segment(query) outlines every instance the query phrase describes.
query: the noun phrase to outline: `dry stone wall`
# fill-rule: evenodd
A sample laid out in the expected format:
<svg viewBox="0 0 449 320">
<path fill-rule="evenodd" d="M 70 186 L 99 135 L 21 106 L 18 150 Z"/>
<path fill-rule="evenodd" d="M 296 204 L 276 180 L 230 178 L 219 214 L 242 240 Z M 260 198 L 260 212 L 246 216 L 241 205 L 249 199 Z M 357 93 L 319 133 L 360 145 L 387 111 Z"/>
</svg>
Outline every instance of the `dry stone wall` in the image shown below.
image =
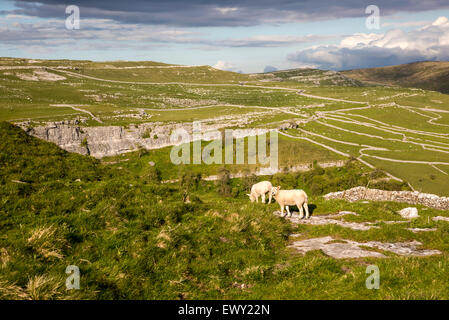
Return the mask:
<svg viewBox="0 0 449 320">
<path fill-rule="evenodd" d="M 449 197 L 442 197 L 432 194 L 408 191 L 389 191 L 374 189 L 370 189 L 363 187 L 357 187 L 343 191 L 335 192 L 327 194 L 323 197 L 327 200 L 332 199 L 344 199 L 351 202 L 362 200 L 381 201 L 390 201 L 421 205 L 442 210 L 449 210 Z"/>
</svg>

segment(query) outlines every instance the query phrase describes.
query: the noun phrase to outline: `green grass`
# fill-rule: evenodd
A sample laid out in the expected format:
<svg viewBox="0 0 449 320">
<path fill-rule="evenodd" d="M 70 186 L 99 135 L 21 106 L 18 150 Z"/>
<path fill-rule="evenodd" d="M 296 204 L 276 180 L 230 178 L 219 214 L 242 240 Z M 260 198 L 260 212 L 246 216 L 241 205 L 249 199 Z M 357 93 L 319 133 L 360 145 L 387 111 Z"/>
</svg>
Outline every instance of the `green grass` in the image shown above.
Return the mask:
<svg viewBox="0 0 449 320">
<path fill-rule="evenodd" d="M 361 185 L 390 190 L 409 190 L 408 184 L 385 179 L 385 171 L 403 179 L 420 191 L 447 196 L 449 166 L 389 162 L 366 157 L 362 158 L 382 171 L 369 169 L 356 161 L 347 161 L 346 166 L 322 169 L 317 163 L 349 159 L 308 141 L 279 136 L 279 161 L 281 170 L 300 164 L 314 167 L 310 172 L 282 173 L 267 177 L 255 177 L 250 173 L 259 166 L 246 164 L 225 166 L 232 173 L 243 172 L 246 176 L 240 179 L 221 178 L 218 183 L 202 180 L 201 176 L 216 175 L 225 173 L 222 164 L 175 166 L 169 159 L 170 148 L 137 151 L 100 160 L 63 151 L 55 145 L 30 137 L 9 123 L 0 122 L 0 299 L 361 299 L 448 299 L 449 223 L 432 221 L 432 217 L 449 213 L 418 206 L 420 217 L 405 224 L 376 224 L 381 228 L 358 232 L 335 225 L 317 226 L 307 225 L 293 226 L 272 214 L 278 208 L 278 204 L 263 205 L 250 203 L 246 194 L 254 182 L 267 179 L 284 188 L 302 188 L 308 193 L 313 215 L 336 213 L 342 210 L 358 212 L 360 216 L 346 216 L 345 220 L 358 222 L 402 220 L 396 211 L 411 205 L 385 202 L 349 202 L 338 200 L 324 201 L 323 194 Z M 361 143 L 386 148 L 390 151 L 365 151 L 369 154 L 404 160 L 449 161 L 445 153 L 423 149 L 406 141 L 383 140 L 356 134 L 322 125 L 317 120 L 348 130 L 402 140 L 401 130 L 392 126 L 424 131 L 420 133 L 402 132 L 409 141 L 431 143 L 442 147 L 448 143 L 446 128 L 426 122 L 429 118 L 403 108 L 378 106 L 394 102 L 433 117 L 435 112 L 415 109 L 428 107 L 448 111 L 449 96 L 435 92 L 378 86 L 347 86 L 351 81 L 337 84 L 325 80 L 315 83 L 295 81 L 292 76 L 325 76 L 323 72 L 312 70 L 289 71 L 278 74 L 282 81 L 260 82 L 257 77 L 213 70 L 206 67 L 184 68 L 147 68 L 168 65 L 154 62 L 101 62 L 58 60 L 42 61 L 32 65 L 73 67 L 70 71 L 116 82 L 77 78 L 60 71 L 47 71 L 67 77 L 62 81 L 27 81 L 18 79 L 16 72 L 32 74 L 31 70 L 0 70 L 0 120 L 15 121 L 30 119 L 33 126 L 53 121 L 86 118 L 85 126 L 114 125 L 127 126 L 144 122 L 183 122 L 231 115 L 241 118 L 252 112 L 269 112 L 262 117 L 255 117 L 243 127 L 276 128 L 282 122 L 303 121 L 300 127 L 333 139 L 354 143 L 349 145 L 302 133 L 296 129 L 286 130 L 289 134 L 306 137 L 356 157 L 360 156 Z M 298 239 L 326 236 L 357 241 L 421 241 L 424 248 L 441 250 L 442 255 L 422 258 L 389 255 L 388 259 L 353 259 L 335 260 L 316 250 L 303 256 L 288 248 L 291 233 L 301 234 Z M 239 82 L 263 86 L 303 89 L 309 94 L 370 103 L 374 108 L 337 113 L 341 117 L 373 124 L 375 128 L 321 118 L 320 112 L 360 107 L 364 105 L 304 97 L 292 91 L 240 86 Z M 65 268 L 73 263 L 81 269 L 81 291 L 65 290 Z M 366 267 L 369 263 L 378 265 L 381 272 L 381 287 L 378 291 L 365 289 Z M 88 114 L 66 107 L 53 107 L 53 103 L 76 105 L 100 118 L 104 123 L 95 122 Z M 0 58 L 0 66 L 28 66 L 28 60 Z M 436 227 L 436 232 L 412 233 L 407 227 Z M 143 108 L 150 118 L 142 119 L 115 116 L 137 114 Z M 379 130 L 375 119 L 385 122 L 395 134 Z M 211 108 L 184 110 L 188 107 L 215 105 Z M 165 84 L 168 82 L 203 83 L 199 85 Z M 439 113 L 443 117 L 435 123 L 447 124 L 446 113 Z M 154 138 L 155 134 L 149 130 L 143 136 Z M 134 82 L 159 82 L 156 86 Z M 161 183 L 176 178 L 176 183 Z M 242 105 L 239 109 L 226 104 Z"/>
<path fill-rule="evenodd" d="M 249 185 L 243 179 L 230 180 L 232 195 L 221 195 L 213 182 L 187 180 L 187 184 L 160 184 L 149 166 L 140 172 L 103 165 L 95 159 L 62 151 L 54 145 L 28 136 L 19 129 L 3 122 L 0 126 L 1 197 L 0 216 L 0 242 L 1 254 L 0 297 L 4 299 L 26 298 L 43 299 L 202 299 L 399 299 L 443 299 L 449 297 L 447 263 L 449 225 L 443 222 L 435 223 L 427 218 L 448 213 L 420 207 L 421 217 L 409 226 L 439 227 L 436 233 L 414 234 L 404 229 L 407 225 L 381 225 L 380 229 L 356 231 L 335 226 L 292 226 L 284 220 L 273 215 L 277 205 L 250 204 L 245 194 Z M 396 203 L 348 203 L 344 201 L 325 201 L 319 196 L 327 191 L 364 184 L 375 174 L 351 161 L 345 168 L 319 169 L 304 173 L 275 175 L 272 180 L 286 188 L 300 187 L 308 191 L 314 215 L 333 213 L 343 210 L 357 211 L 361 216 L 346 219 L 356 221 L 399 220 L 396 211 L 407 205 Z M 426 258 L 409 258 L 392 255 L 389 259 L 357 259 L 335 260 L 315 251 L 302 256 L 287 249 L 289 233 L 300 233 L 302 238 L 330 235 L 337 239 L 393 241 L 420 240 L 425 248 L 440 249 L 444 255 Z M 364 288 L 366 264 L 377 264 L 381 271 L 381 289 L 372 291 Z M 65 268 L 71 264 L 79 265 L 81 273 L 81 290 L 65 290 Z M 183 195 L 187 190 L 191 203 L 183 203 Z M 405 187 L 400 185 L 390 185 L 394 189 Z"/>
<path fill-rule="evenodd" d="M 396 176 L 401 177 L 407 177 L 407 179 L 417 191 L 436 194 L 445 196 L 449 196 L 449 182 L 448 175 L 444 174 L 431 166 L 426 164 L 421 164 L 399 163 L 375 159 L 367 157 L 363 159 L 381 169 L 386 170 Z M 441 166 L 442 170 L 447 172 L 447 166 Z"/>
<path fill-rule="evenodd" d="M 380 84 L 396 85 L 406 87 L 414 87 L 439 91 L 447 94 L 449 91 L 447 84 L 448 69 L 449 65 L 446 61 L 424 61 L 394 66 L 375 68 L 361 69 L 344 71 L 343 74 L 348 77 L 362 81 L 367 81 Z"/>
<path fill-rule="evenodd" d="M 102 158 L 103 163 L 114 163 L 110 166 L 116 167 L 125 168 L 138 175 L 144 174 L 148 167 L 148 163 L 151 161 L 155 163 L 158 170 L 160 170 L 162 179 L 167 180 L 176 179 L 182 171 L 187 169 L 192 172 L 206 176 L 214 175 L 218 174 L 223 165 L 219 164 L 193 164 L 192 156 L 193 150 L 192 144 L 190 144 L 191 160 L 191 164 L 187 165 L 177 165 L 173 164 L 170 158 L 171 147 L 152 150 L 141 150 L 111 157 Z M 279 168 L 282 170 L 299 165 L 312 165 L 314 161 L 321 162 L 335 161 L 344 160 L 345 158 L 306 141 L 294 139 L 279 135 L 278 153 L 279 157 Z M 245 164 L 232 164 L 227 166 L 232 173 L 249 173 L 261 167 L 267 167 L 270 165 L 258 165 L 248 164 L 247 150 L 248 146 L 248 139 L 244 138 L 245 150 Z M 202 141 L 202 149 L 211 142 Z M 222 154 L 224 164 L 225 149 L 223 145 Z M 266 148 L 269 155 L 270 148 Z"/>
<path fill-rule="evenodd" d="M 367 154 L 402 160 L 419 161 L 449 162 L 444 147 L 448 147 L 447 127 L 439 124 L 447 124 L 448 118 L 444 112 L 435 113 L 424 108 L 448 110 L 449 96 L 434 91 L 382 86 L 367 86 L 349 81 L 338 84 L 320 83 L 320 85 L 297 81 L 309 76 L 323 79 L 329 76 L 325 71 L 310 69 L 287 70 L 274 73 L 278 81 L 265 81 L 269 75 L 244 75 L 212 69 L 206 66 L 187 68 L 154 62 L 105 62 L 54 60 L 29 63 L 27 59 L 12 59 L 2 58 L 0 62 L 1 66 L 47 66 L 53 68 L 60 66 L 71 67 L 70 72 L 98 77 L 99 80 L 76 77 L 62 69 L 47 69 L 48 72 L 66 76 L 66 81 L 25 81 L 18 78 L 17 73 L 33 74 L 32 69 L 18 69 L 0 70 L 0 120 L 15 122 L 30 120 L 30 126 L 44 125 L 53 121 L 84 119 L 79 126 L 122 126 L 126 128 L 147 122 L 178 123 L 213 119 L 217 123 L 229 122 L 225 126 L 236 127 L 235 123 L 223 119 L 229 116 L 239 119 L 248 118 L 248 122 L 238 124 L 245 128 L 278 128 L 282 123 L 305 122 L 303 128 L 327 137 L 357 144 L 352 146 L 313 136 L 307 136 L 315 141 L 335 148 L 354 157 L 360 156 L 361 145 L 365 144 L 387 149 L 390 151 L 366 151 Z M 297 139 L 291 153 L 286 143 L 281 152 L 281 167 L 288 167 L 313 161 L 330 162 L 342 157 L 319 146 Z M 360 104 L 305 97 L 292 90 L 275 90 L 276 87 L 306 90 L 310 94 L 369 103 L 373 107 L 366 109 L 355 109 L 365 106 Z M 323 116 L 338 117 L 347 121 L 361 121 L 375 127 L 324 119 Z M 384 140 L 353 133 L 344 130 L 376 135 L 389 139 L 401 139 L 406 136 L 407 141 Z M 420 146 L 408 142 L 435 144 L 434 150 L 423 150 Z M 406 170 L 400 170 L 400 179 L 416 182 Z M 206 169 L 199 167 L 195 171 L 217 174 L 219 166 Z M 72 109 L 71 105 L 93 113 L 102 123 L 96 121 L 87 113 Z M 391 132 L 375 129 L 381 125 L 377 120 L 384 122 Z M 435 192 L 437 188 L 424 183 L 424 190 Z M 343 130 L 321 125 L 318 121 L 337 126 Z M 428 123 L 431 118 L 441 114 L 441 119 Z M 405 108 L 391 106 L 391 102 L 409 107 Z M 249 168 L 242 166 L 230 170 L 239 171 Z M 437 171 L 438 179 L 445 178 L 443 173 Z M 331 75 L 334 80 L 341 77 L 340 73 Z M 406 132 L 400 128 L 422 131 L 418 132 Z M 154 82 L 158 84 L 139 84 L 139 82 Z M 142 111 L 147 114 L 143 117 L 139 117 Z M 173 81 L 180 84 L 167 84 Z M 249 87 L 255 85 L 265 88 Z M 202 109 L 203 105 L 212 107 Z M 392 170 L 397 171 L 393 164 Z"/>
</svg>

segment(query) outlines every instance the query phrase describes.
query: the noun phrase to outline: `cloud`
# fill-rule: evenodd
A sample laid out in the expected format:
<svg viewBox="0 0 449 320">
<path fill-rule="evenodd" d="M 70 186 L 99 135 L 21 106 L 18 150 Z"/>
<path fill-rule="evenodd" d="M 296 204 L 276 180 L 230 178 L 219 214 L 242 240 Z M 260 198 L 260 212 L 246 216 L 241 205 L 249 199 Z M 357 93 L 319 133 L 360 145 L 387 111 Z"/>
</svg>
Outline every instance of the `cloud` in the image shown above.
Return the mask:
<svg viewBox="0 0 449 320">
<path fill-rule="evenodd" d="M 264 73 L 273 72 L 278 70 L 277 68 L 269 65 L 267 65 L 264 69 L 263 73 L 264 71 Z"/>
<path fill-rule="evenodd" d="M 320 68 L 337 70 L 384 66 L 406 63 L 415 61 L 430 60 L 449 60 L 449 20 L 445 17 L 440 17 L 433 22 L 422 27 L 408 32 L 405 32 L 399 29 L 394 29 L 382 34 L 370 34 L 360 33 L 349 36 L 342 39 L 339 45 L 326 45 L 316 46 L 295 52 L 287 56 L 288 61 L 298 64 L 312 64 L 316 65 Z"/>
<path fill-rule="evenodd" d="M 237 39 L 230 39 L 211 41 L 205 41 L 202 43 L 216 46 L 229 47 L 282 47 L 297 44 L 301 44 L 311 42 L 315 42 L 324 40 L 335 39 L 341 37 L 341 35 L 314 35 L 309 35 L 302 36 L 284 35 L 258 35 L 250 37 Z"/>
<path fill-rule="evenodd" d="M 26 44 L 30 41 L 53 41 L 55 45 L 66 40 L 77 41 L 85 40 L 86 41 L 108 41 L 120 43 L 124 41 L 129 42 L 133 41 L 136 43 L 150 42 L 171 43 L 190 43 L 194 42 L 199 33 L 183 30 L 179 30 L 172 28 L 165 28 L 157 26 L 145 26 L 134 24 L 121 25 L 111 20 L 103 19 L 83 19 L 82 26 L 79 30 L 68 30 L 65 26 L 65 20 L 61 19 L 47 19 L 42 21 L 23 23 L 24 22 L 3 23 L 0 19 L 0 42 L 8 44 Z"/>
<path fill-rule="evenodd" d="M 99 46 L 114 48 L 136 48 L 144 45 L 153 47 L 157 46 L 179 44 L 199 45 L 202 50 L 209 48 L 236 47 L 280 47 L 338 37 L 341 35 L 308 35 L 302 36 L 280 35 L 259 35 L 243 38 L 229 39 L 210 39 L 200 32 L 168 26 L 156 26 L 136 24 L 121 24 L 109 19 L 82 19 L 80 30 L 66 30 L 64 19 L 56 19 L 50 18 L 38 21 L 10 18 L 12 19 L 0 19 L 0 40 L 3 44 L 17 47 L 21 46 L 38 45 L 55 47 L 59 46 L 76 45 L 76 42 L 86 42 L 95 43 L 95 49 Z"/>
<path fill-rule="evenodd" d="M 216 64 L 212 66 L 213 68 L 225 71 L 236 71 L 236 66 L 233 64 L 225 61 L 219 60 Z"/>
<path fill-rule="evenodd" d="M 148 1 L 139 0 L 77 0 L 76 4 L 80 7 L 81 18 L 109 19 L 125 23 L 134 23 L 154 25 L 186 26 L 190 27 L 207 26 L 251 26 L 265 24 L 272 24 L 302 22 L 355 17 L 365 17 L 365 8 L 371 4 L 371 0 L 340 0 L 331 3 L 327 0 L 305 0 L 301 1 L 281 0 L 274 2 L 270 0 L 155 0 Z M 64 15 L 66 2 L 59 0 L 15 0 L 16 9 L 2 12 L 47 18 L 59 18 Z M 449 8 L 448 0 L 419 1 L 413 0 L 377 0 L 375 4 L 381 8 L 382 15 L 390 15 L 399 12 L 416 12 Z"/>
</svg>

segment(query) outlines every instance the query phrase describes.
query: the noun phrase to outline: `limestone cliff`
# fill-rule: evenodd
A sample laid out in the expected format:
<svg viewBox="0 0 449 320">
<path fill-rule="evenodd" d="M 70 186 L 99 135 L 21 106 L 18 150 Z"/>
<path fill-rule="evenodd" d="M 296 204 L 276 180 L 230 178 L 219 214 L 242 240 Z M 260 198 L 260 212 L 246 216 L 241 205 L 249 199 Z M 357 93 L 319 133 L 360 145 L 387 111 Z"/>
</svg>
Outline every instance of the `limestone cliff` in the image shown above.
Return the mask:
<svg viewBox="0 0 449 320">
<path fill-rule="evenodd" d="M 163 123 L 155 122 L 136 125 L 130 125 L 129 127 L 119 126 L 99 126 L 91 127 L 81 126 L 80 121 L 63 121 L 48 123 L 41 126 L 31 127 L 28 122 L 16 123 L 30 135 L 31 135 L 56 144 L 64 150 L 92 156 L 98 158 L 120 154 L 136 150 L 141 147 L 148 149 L 156 149 L 174 145 L 170 140 L 171 133 L 178 129 L 185 129 L 190 135 L 192 132 L 192 123 Z M 234 137 L 241 137 L 257 135 L 268 132 L 268 129 L 240 129 L 234 132 Z M 225 123 L 202 123 L 202 132 L 222 129 L 230 124 Z"/>
</svg>

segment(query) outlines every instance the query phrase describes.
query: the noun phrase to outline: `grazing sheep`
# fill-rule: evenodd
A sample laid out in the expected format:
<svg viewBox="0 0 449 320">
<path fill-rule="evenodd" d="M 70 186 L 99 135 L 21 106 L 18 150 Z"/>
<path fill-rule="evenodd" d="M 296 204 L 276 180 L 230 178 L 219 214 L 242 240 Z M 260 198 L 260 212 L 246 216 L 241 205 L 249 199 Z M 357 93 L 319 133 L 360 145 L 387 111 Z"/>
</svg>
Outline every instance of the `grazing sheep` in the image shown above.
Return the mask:
<svg viewBox="0 0 449 320">
<path fill-rule="evenodd" d="M 269 202 L 267 203 L 271 203 L 272 198 L 272 194 L 271 192 L 272 188 L 272 184 L 268 181 L 263 181 L 253 185 L 251 189 L 251 193 L 247 194 L 252 202 L 256 201 L 257 203 L 260 195 L 262 198 L 262 203 L 265 203 L 265 199 L 266 193 L 269 193 Z"/>
<path fill-rule="evenodd" d="M 300 211 L 300 219 L 304 218 L 303 206 L 306 213 L 306 219 L 309 218 L 308 203 L 308 198 L 306 193 L 302 190 L 279 190 L 282 188 L 279 186 L 277 187 L 273 187 L 271 193 L 275 198 L 275 199 L 279 204 L 281 208 L 281 217 L 284 217 L 284 206 L 286 206 L 288 217 L 291 217 L 291 214 L 289 210 L 289 206 L 296 205 Z"/>
</svg>

